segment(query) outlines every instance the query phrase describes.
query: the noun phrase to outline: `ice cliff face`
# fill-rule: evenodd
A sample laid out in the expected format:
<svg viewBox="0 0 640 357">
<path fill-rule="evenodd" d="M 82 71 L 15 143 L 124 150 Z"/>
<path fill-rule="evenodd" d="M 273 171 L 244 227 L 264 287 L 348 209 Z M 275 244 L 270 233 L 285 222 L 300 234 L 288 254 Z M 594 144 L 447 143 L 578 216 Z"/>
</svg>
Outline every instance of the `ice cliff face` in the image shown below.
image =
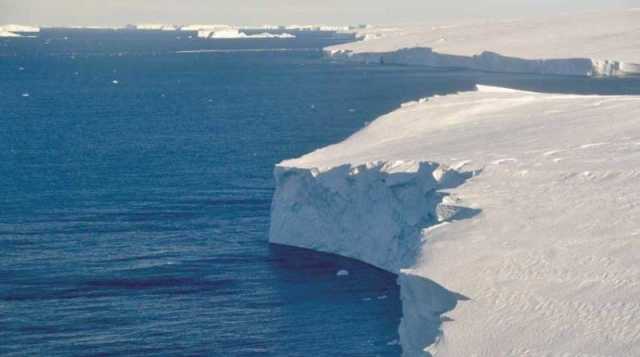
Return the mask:
<svg viewBox="0 0 640 357">
<path fill-rule="evenodd" d="M 436 163 L 407 161 L 371 162 L 356 166 L 344 165 L 326 170 L 276 167 L 275 172 L 277 188 L 272 207 L 271 242 L 308 248 L 314 250 L 339 254 L 364 261 L 389 271 L 399 273 L 401 269 L 412 266 L 421 245 L 421 233 L 423 229 L 453 219 L 467 210 L 463 208 L 447 205 L 442 201 L 447 195 L 440 190 L 460 184 L 469 174 L 463 174 Z M 291 222 L 305 222 L 300 225 Z"/>
<path fill-rule="evenodd" d="M 279 164 L 275 171 L 277 186 L 272 208 L 271 242 L 319 250 L 355 258 L 398 274 L 404 314 L 398 331 L 404 356 L 640 356 L 640 244 L 640 189 L 640 98 L 632 96 L 593 96 L 546 94 L 480 86 L 479 91 L 433 98 L 408 105 L 378 119 L 345 141 Z"/>
<path fill-rule="evenodd" d="M 462 173 L 433 162 L 396 161 L 392 162 L 371 162 L 356 166 L 344 165 L 323 171 L 315 169 L 276 167 L 275 174 L 277 189 L 273 202 L 270 237 L 272 243 L 302 247 L 324 252 L 334 253 L 360 260 L 398 274 L 403 304 L 403 317 L 400 329 L 400 337 L 406 356 L 423 356 L 424 348 L 434 343 L 440 335 L 441 315 L 454 308 L 462 296 L 451 292 L 431 281 L 404 269 L 415 265 L 423 243 L 423 231 L 430 227 L 477 214 L 477 210 L 456 206 L 442 190 L 455 187 L 463 183 L 472 173 Z"/>
</svg>

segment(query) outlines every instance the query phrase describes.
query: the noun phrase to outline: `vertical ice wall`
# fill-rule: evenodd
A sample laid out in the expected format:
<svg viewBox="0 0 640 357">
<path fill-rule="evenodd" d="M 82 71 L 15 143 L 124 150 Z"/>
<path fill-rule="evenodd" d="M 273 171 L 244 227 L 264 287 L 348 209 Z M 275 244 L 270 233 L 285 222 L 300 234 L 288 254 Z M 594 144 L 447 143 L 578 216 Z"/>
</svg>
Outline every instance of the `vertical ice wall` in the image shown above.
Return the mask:
<svg viewBox="0 0 640 357">
<path fill-rule="evenodd" d="M 426 356 L 425 348 L 435 342 L 440 334 L 441 315 L 452 309 L 462 297 L 427 279 L 411 273 L 410 269 L 416 261 L 423 245 L 423 229 L 448 221 L 472 216 L 477 211 L 445 204 L 447 195 L 440 190 L 461 185 L 468 176 L 436 163 L 408 161 L 372 162 L 358 166 L 345 165 L 321 171 L 316 169 L 276 167 L 275 172 L 277 187 L 273 202 L 270 237 L 270 242 L 337 254 L 359 260 L 398 274 L 403 306 L 403 318 L 399 330 L 401 343 L 405 356 Z"/>
</svg>

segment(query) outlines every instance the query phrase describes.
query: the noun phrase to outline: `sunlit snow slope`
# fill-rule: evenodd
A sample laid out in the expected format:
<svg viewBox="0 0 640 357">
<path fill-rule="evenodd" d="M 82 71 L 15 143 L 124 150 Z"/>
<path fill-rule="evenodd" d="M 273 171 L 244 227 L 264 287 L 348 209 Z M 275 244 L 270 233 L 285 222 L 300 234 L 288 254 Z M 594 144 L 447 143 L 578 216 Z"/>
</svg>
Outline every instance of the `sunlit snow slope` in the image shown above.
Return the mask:
<svg viewBox="0 0 640 357">
<path fill-rule="evenodd" d="M 478 91 L 434 98 L 409 105 L 380 118 L 345 141 L 280 164 L 276 169 L 277 188 L 272 209 L 271 242 L 347 255 L 398 273 L 404 314 L 400 329 L 401 343 L 405 356 L 421 356 L 431 353 L 438 356 L 640 356 L 640 116 L 640 97 L 542 94 L 481 86 Z"/>
<path fill-rule="evenodd" d="M 535 20 L 490 21 L 479 23 L 434 27 L 420 27 L 386 30 L 368 29 L 362 34 L 366 40 L 327 48 L 327 53 L 337 59 L 360 62 L 407 64 L 452 67 L 461 67 L 492 71 L 565 74 L 572 75 L 617 75 L 640 74 L 640 8 L 622 11 L 599 12 L 558 16 Z"/>
</svg>

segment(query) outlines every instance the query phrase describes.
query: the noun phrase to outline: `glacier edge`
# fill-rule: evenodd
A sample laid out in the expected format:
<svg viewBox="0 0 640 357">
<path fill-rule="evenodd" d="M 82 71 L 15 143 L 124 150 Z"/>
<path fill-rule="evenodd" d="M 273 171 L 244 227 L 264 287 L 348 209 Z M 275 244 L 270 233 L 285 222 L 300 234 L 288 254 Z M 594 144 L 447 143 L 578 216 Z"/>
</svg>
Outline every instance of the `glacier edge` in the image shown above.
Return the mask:
<svg viewBox="0 0 640 357">
<path fill-rule="evenodd" d="M 274 171 L 277 187 L 272 206 L 270 242 L 336 254 L 365 262 L 398 275 L 403 315 L 398 331 L 404 356 L 430 356 L 425 349 L 436 342 L 442 336 L 441 325 L 447 319 L 443 315 L 454 308 L 459 301 L 467 298 L 411 271 L 424 244 L 424 231 L 451 221 L 473 217 L 481 211 L 455 205 L 445 190 L 461 185 L 475 173 L 461 172 L 433 162 L 402 161 L 374 161 L 359 165 L 348 164 L 321 170 L 317 168 L 298 168 L 277 166 Z"/>
<path fill-rule="evenodd" d="M 640 354 L 640 267 L 637 260 L 640 234 L 640 191 L 636 188 L 640 175 L 640 97 L 538 93 L 479 85 L 476 91 L 434 97 L 406 105 L 379 118 L 344 141 L 279 164 L 275 171 L 277 186 L 272 207 L 271 242 L 313 249 L 354 258 L 398 274 L 403 315 L 399 331 L 404 356 L 630 356 Z"/>
</svg>

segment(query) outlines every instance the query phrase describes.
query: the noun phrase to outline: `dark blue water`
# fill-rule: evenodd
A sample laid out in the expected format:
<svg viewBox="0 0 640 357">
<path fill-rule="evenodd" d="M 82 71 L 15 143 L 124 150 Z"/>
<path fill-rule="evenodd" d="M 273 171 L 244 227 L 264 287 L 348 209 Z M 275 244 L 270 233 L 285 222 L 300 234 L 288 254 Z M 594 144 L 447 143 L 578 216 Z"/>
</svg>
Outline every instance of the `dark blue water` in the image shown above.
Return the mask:
<svg viewBox="0 0 640 357">
<path fill-rule="evenodd" d="M 339 65 L 322 59 L 319 47 L 344 40 L 320 34 L 294 40 L 228 41 L 187 40 L 164 33 L 135 34 L 56 30 L 42 33 L 38 39 L 0 40 L 0 355 L 60 355 L 399 356 L 401 348 L 395 344 L 401 308 L 394 276 L 349 259 L 267 244 L 270 203 L 273 192 L 272 167 L 276 163 L 345 138 L 369 121 L 411 99 L 473 88 L 476 82 L 579 92 L 640 92 L 637 80 L 594 80 L 528 76 L 505 76 L 458 71 L 437 71 L 407 67 Z M 287 48 L 291 51 L 207 53 L 175 53 L 182 50 L 212 49 Z M 335 276 L 340 268 L 351 271 L 348 277 Z"/>
</svg>

